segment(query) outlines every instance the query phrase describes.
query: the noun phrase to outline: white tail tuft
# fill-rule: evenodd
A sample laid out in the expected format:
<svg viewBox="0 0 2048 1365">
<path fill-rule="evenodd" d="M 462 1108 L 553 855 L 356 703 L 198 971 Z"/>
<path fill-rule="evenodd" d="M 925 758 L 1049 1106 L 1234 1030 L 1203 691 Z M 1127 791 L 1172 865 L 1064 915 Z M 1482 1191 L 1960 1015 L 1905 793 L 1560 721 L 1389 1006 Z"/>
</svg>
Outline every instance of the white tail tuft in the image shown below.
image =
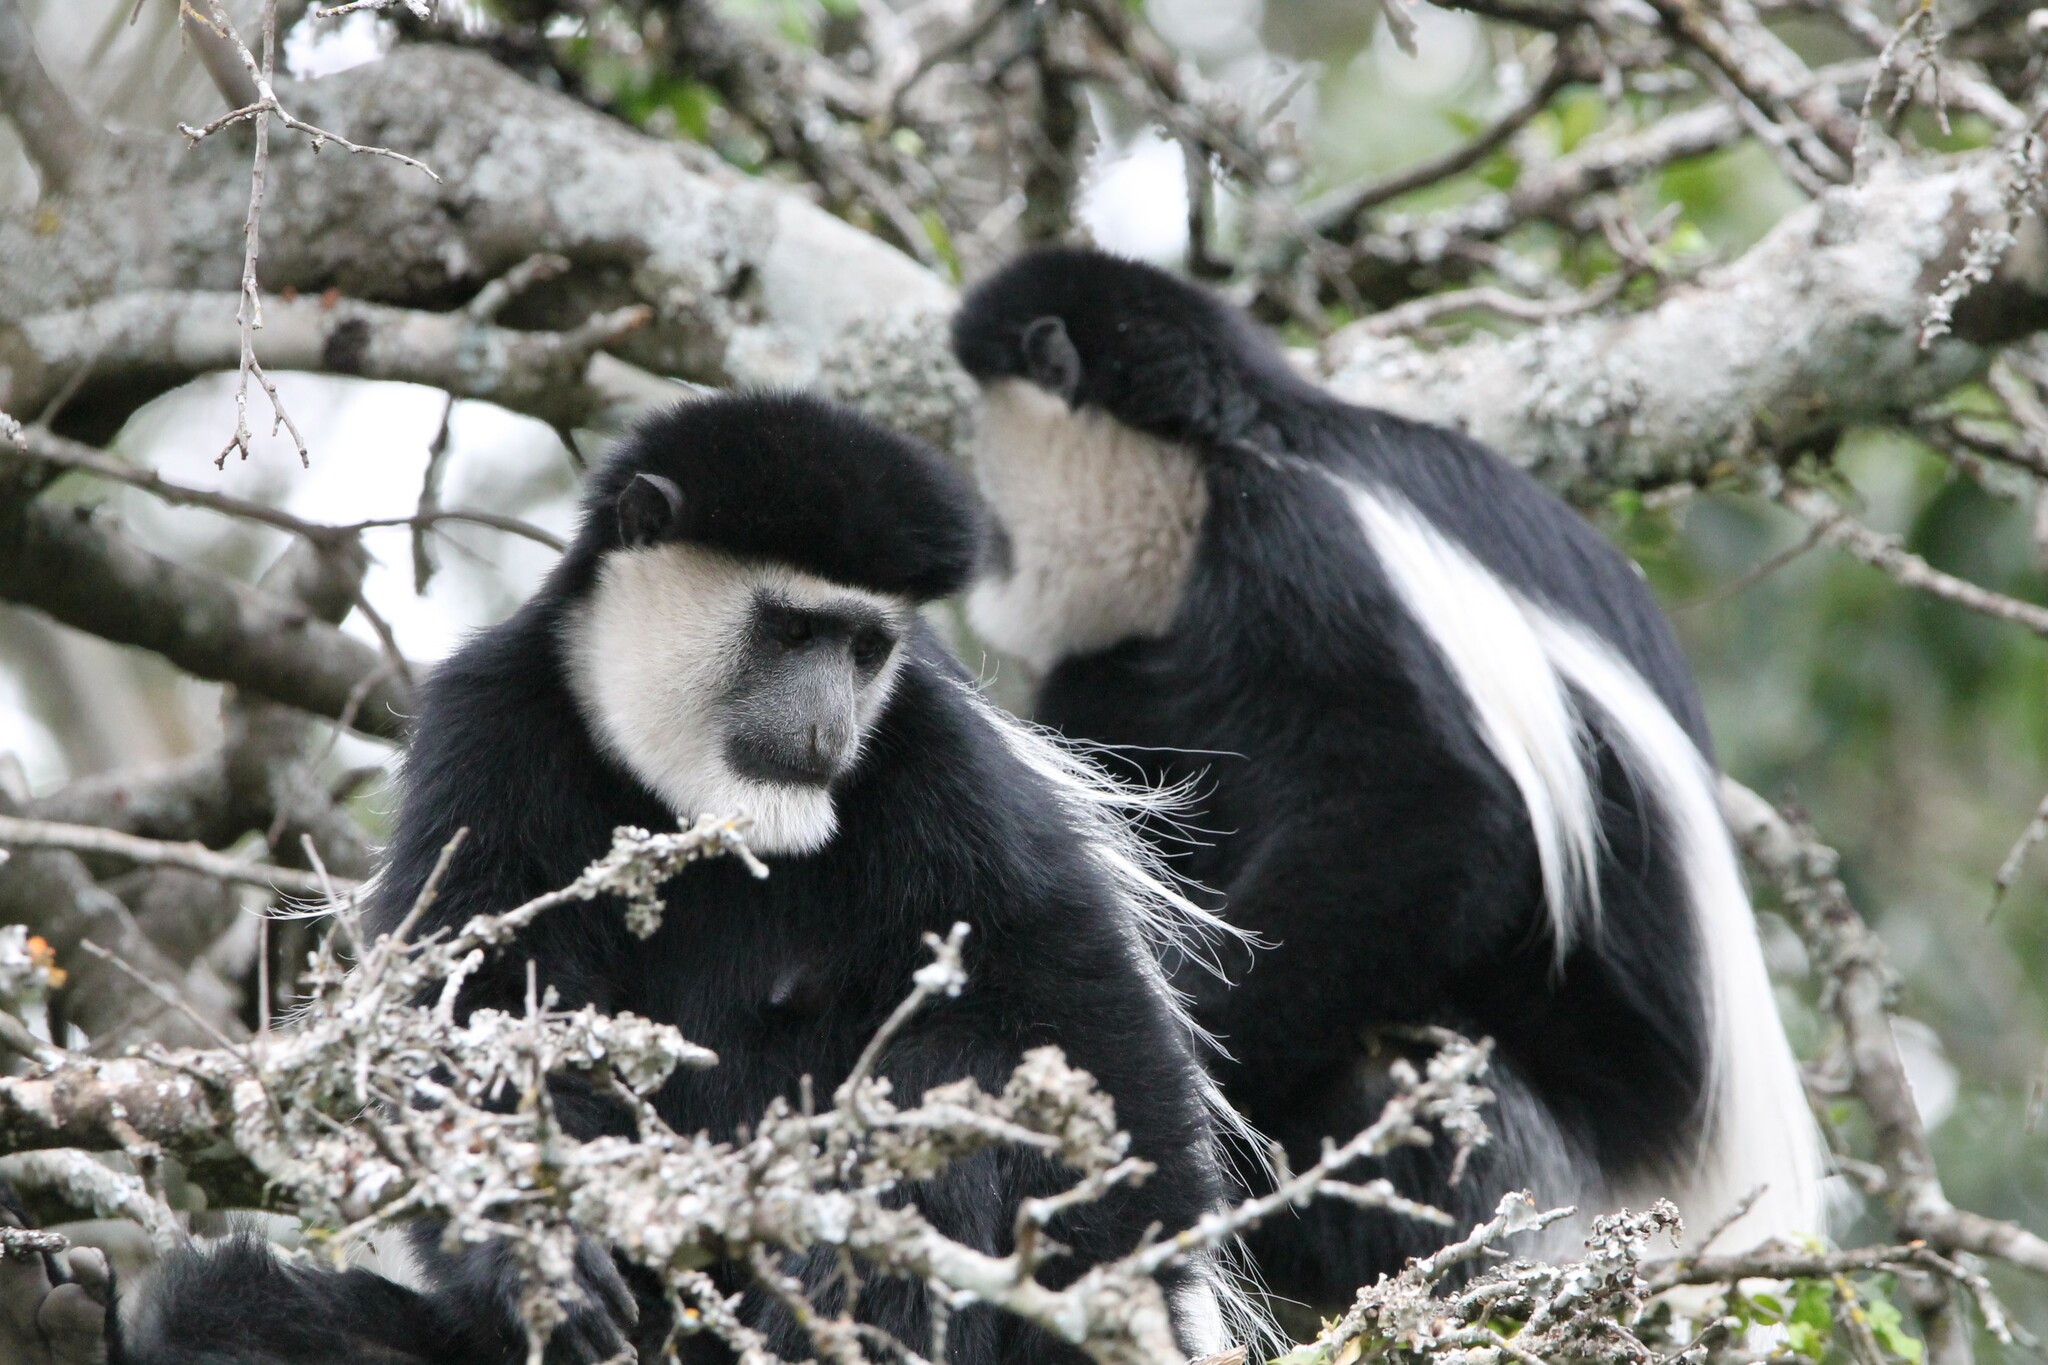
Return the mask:
<svg viewBox="0 0 2048 1365">
<path fill-rule="evenodd" d="M 1710 1227 L 1758 1187 L 1763 1194 L 1716 1246 L 1724 1251 L 1756 1245 L 1776 1235 L 1823 1235 L 1823 1147 L 1790 1046 L 1783 1032 L 1735 849 L 1717 801 L 1717 778 L 1697 747 L 1641 676 L 1588 630 L 1532 607 L 1530 612 L 1551 661 L 1608 719 L 1603 731 L 1615 741 L 1632 773 L 1644 780 L 1668 824 L 1707 965 L 1707 1021 L 1713 1043 L 1708 1079 L 1709 1119 L 1702 1132 L 1700 1160 L 1678 1202 L 1696 1229 Z"/>
<path fill-rule="evenodd" d="M 1337 480 L 1407 612 L 1434 641 L 1471 708 L 1485 744 L 1516 785 L 1528 810 L 1552 921 L 1556 960 L 1561 963 L 1581 933 L 1596 927 L 1599 913 L 1598 868 L 1602 840 L 1588 774 L 1586 734 L 1519 598 L 1469 552 L 1443 535 L 1400 495 Z"/>
</svg>

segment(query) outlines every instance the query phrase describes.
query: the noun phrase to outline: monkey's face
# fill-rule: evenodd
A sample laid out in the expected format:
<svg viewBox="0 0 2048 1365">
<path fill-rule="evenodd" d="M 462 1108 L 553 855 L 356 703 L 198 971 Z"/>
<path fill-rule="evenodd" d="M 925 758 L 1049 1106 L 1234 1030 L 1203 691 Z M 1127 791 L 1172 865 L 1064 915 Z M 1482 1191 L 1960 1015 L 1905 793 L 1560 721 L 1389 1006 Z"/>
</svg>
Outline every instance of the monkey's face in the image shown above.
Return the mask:
<svg viewBox="0 0 2048 1365">
<path fill-rule="evenodd" d="M 782 566 L 751 563 L 689 543 L 661 542 L 613 551 L 604 557 L 586 610 L 570 620 L 565 633 L 573 687 L 598 742 L 686 820 L 706 813 L 750 817 L 752 846 L 766 854 L 804 853 L 824 846 L 836 829 L 832 785 L 857 766 L 864 737 L 882 713 L 898 670 L 901 641 L 914 620 L 914 606 L 903 600 L 834 583 Z"/>
</svg>

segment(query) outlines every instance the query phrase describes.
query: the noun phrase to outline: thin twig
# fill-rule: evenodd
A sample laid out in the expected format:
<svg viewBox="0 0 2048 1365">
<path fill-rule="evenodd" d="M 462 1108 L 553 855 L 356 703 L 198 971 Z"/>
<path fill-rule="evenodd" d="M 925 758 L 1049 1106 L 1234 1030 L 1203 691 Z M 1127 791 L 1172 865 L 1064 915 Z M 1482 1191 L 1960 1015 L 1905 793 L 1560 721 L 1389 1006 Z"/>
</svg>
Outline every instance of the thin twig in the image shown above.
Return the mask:
<svg viewBox="0 0 2048 1365">
<path fill-rule="evenodd" d="M 2001 863 L 1994 878 L 1992 902 L 1986 918 L 1994 917 L 2015 882 L 2029 852 L 2048 835 L 2048 796 L 2044 796 L 2032 817 Z"/>
<path fill-rule="evenodd" d="M 255 355 L 254 333 L 263 326 L 261 293 L 258 278 L 261 214 L 267 186 L 271 118 L 310 139 L 314 152 L 330 141 L 353 154 L 381 156 L 419 170 L 439 184 L 440 177 L 421 162 L 389 149 L 358 144 L 296 118 L 280 103 L 273 85 L 277 39 L 277 0 L 264 0 L 260 17 L 262 54 L 260 62 L 236 33 L 220 0 L 204 0 L 207 13 L 202 16 L 214 33 L 230 42 L 255 85 L 257 100 L 196 128 L 180 122 L 179 128 L 193 144 L 240 123 L 253 120 L 255 131 L 250 197 L 244 227 L 244 253 L 237 317 L 241 338 L 234 433 L 215 462 L 223 467 L 230 453 L 248 459 L 253 438 L 248 422 L 248 387 L 253 378 L 267 395 L 273 413 L 272 436 L 281 428 L 289 432 L 304 466 L 311 462 L 306 443 L 281 402 L 276 386 Z"/>
<path fill-rule="evenodd" d="M 1561 51 L 1535 89 L 1521 102 L 1477 136 L 1444 153 L 1418 163 L 1379 180 L 1325 193 L 1303 207 L 1300 215 L 1315 232 L 1325 237 L 1338 235 L 1374 208 L 1467 171 L 1505 144 L 1543 112 L 1558 93 L 1580 74 L 1578 61 Z"/>
<path fill-rule="evenodd" d="M 1617 270 L 1593 289 L 1561 298 L 1535 300 L 1489 284 L 1426 296 L 1378 314 L 1363 323 L 1361 330 L 1371 335 L 1386 337 L 1417 330 L 1448 316 L 1462 312 L 1485 311 L 1516 321 L 1535 323 L 1555 321 L 1595 311 L 1611 303 L 1622 294 L 1638 274 L 1632 269 Z"/>
<path fill-rule="evenodd" d="M 1727 582 L 1701 595 L 1676 604 L 1672 609 L 1676 611 L 1692 611 L 1712 606 L 1736 596 L 1791 564 L 1822 543 L 1825 528 L 1812 524 L 1799 541 L 1752 566 Z"/>
<path fill-rule="evenodd" d="M 145 838 L 95 826 L 0 816 L 0 844 L 18 847 L 62 849 L 76 853 L 112 857 L 140 865 L 174 867 L 223 881 L 268 888 L 290 895 L 314 897 L 324 895 L 327 882 L 301 870 L 231 858 L 195 842 L 170 842 Z M 352 891 L 359 884 L 347 879 L 334 879 L 333 884 Z"/>
<path fill-rule="evenodd" d="M 448 522 L 478 525 L 525 538 L 559 553 L 565 548 L 564 541 L 546 530 L 515 517 L 472 509 L 440 509 L 408 516 L 368 519 L 348 524 L 328 524 L 309 521 L 272 506 L 229 495 L 173 483 L 153 470 L 137 468 L 107 456 L 93 448 L 37 426 L 25 429 L 26 453 L 41 461 L 135 487 L 173 505 L 200 507 L 223 515 L 265 524 L 325 547 L 349 540 L 365 530 L 392 527 L 431 527 Z"/>
<path fill-rule="evenodd" d="M 1825 494 L 1815 489 L 1788 484 L 1779 495 L 1780 501 L 1816 526 L 1824 541 L 1891 575 L 1900 583 L 1989 616 L 2021 626 L 2037 634 L 2048 636 L 2048 608 L 2000 594 L 1934 568 L 1901 546 L 1896 538 L 1879 532 L 1854 520 Z"/>
</svg>

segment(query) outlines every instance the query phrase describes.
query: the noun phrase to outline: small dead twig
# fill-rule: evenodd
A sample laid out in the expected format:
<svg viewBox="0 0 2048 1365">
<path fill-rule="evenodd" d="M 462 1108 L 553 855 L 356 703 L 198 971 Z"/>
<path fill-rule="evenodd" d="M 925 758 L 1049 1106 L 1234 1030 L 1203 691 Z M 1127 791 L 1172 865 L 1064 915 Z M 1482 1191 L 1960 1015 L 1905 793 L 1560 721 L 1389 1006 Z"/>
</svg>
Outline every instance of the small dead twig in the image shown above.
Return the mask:
<svg viewBox="0 0 2048 1365">
<path fill-rule="evenodd" d="M 2016 880 L 2029 852 L 2048 835 L 2048 796 L 2044 796 L 2032 817 L 2001 863 L 1994 877 L 1992 901 L 1986 919 L 1995 916 Z"/>
<path fill-rule="evenodd" d="M 1301 208 L 1301 216 L 1309 227 L 1324 237 L 1341 237 L 1354 228 L 1362 216 L 1387 203 L 1470 170 L 1528 126 L 1569 82 L 1581 78 L 1581 63 L 1568 53 L 1562 51 L 1530 94 L 1475 137 L 1442 154 L 1378 180 L 1325 193 Z"/>
<path fill-rule="evenodd" d="M 1886 573 L 1904 585 L 2048 637 L 2048 608 L 2001 594 L 1933 568 L 1924 559 L 1904 549 L 1895 538 L 1857 522 L 1820 490 L 1788 484 L 1779 495 L 1779 501 L 1815 525 L 1823 541 Z"/>
<path fill-rule="evenodd" d="M 325 895 L 328 882 L 298 869 L 248 862 L 222 855 L 198 843 L 160 841 L 93 826 L 0 816 L 0 844 L 23 848 L 48 848 L 117 858 L 139 865 L 173 867 L 229 882 L 262 887 L 292 895 L 316 897 Z M 332 884 L 350 892 L 359 885 L 347 879 L 333 879 Z"/>
<path fill-rule="evenodd" d="M 2023 217 L 2037 213 L 2048 164 L 2044 164 L 2037 124 L 2015 140 L 2007 154 L 2008 176 L 1996 221 L 1983 223 L 1972 230 L 1960 263 L 1944 277 L 1929 304 L 1916 340 L 1923 351 L 1952 331 L 1954 308 L 1978 286 L 1990 282 L 2018 238 L 2018 226 Z"/>
<path fill-rule="evenodd" d="M 192 0 L 180 0 L 185 13 L 230 44 L 256 89 L 257 99 L 198 127 L 180 122 L 179 129 L 194 145 L 232 126 L 253 121 L 255 142 L 251 165 L 251 190 L 244 228 L 244 254 L 237 313 L 241 336 L 234 433 L 214 463 L 223 467 L 230 453 L 248 459 L 253 439 L 248 420 L 249 385 L 253 378 L 268 398 L 273 415 L 272 436 L 281 428 L 289 432 L 304 466 L 311 462 L 305 440 L 285 409 L 273 380 L 255 356 L 254 334 L 264 326 L 258 273 L 261 213 L 267 188 L 271 119 L 309 138 L 315 151 L 330 142 L 353 154 L 380 156 L 418 170 L 439 183 L 440 177 L 423 163 L 387 148 L 359 144 L 297 118 L 281 104 L 273 86 L 277 41 L 277 0 L 264 0 L 260 17 L 262 54 L 260 60 L 239 37 L 220 0 L 202 0 L 204 13 L 195 8 Z"/>
</svg>

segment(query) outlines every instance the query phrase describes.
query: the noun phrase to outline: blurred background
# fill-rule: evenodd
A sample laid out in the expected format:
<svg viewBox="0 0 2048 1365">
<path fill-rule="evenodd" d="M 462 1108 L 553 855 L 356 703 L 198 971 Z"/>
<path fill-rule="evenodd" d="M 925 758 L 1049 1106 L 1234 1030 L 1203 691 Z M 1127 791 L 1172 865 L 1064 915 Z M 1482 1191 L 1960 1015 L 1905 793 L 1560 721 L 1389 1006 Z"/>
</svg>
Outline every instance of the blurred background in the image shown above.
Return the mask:
<svg viewBox="0 0 2048 1365">
<path fill-rule="evenodd" d="M 1620 496 L 1584 510 L 1641 564 L 1689 648 L 1727 771 L 1766 796 L 1796 799 L 1843 857 L 1843 876 L 1902 971 L 1903 1044 L 1951 1196 L 1966 1207 L 2048 1228 L 2048 850 L 2029 861 L 1996 907 L 1993 878 L 2048 791 L 2048 647 L 2026 633 L 1915 592 L 1808 541 L 1803 521 L 1739 491 L 1667 497 Z M 1310 188 L 1380 176 L 1457 145 L 1529 94 L 1520 40 L 1469 15 L 1420 6 L 1409 56 L 1374 4 L 1338 0 L 1150 0 L 1143 12 L 1168 43 L 1248 104 L 1279 100 L 1297 127 Z M 553 430 L 534 420 L 423 388 L 287 373 L 280 387 L 313 452 L 306 470 L 281 439 L 216 472 L 234 379 L 215 375 L 139 410 L 112 445 L 125 460 L 330 523 L 410 514 L 443 420 L 449 445 L 442 504 L 513 514 L 560 534 L 570 529 L 578 464 Z M 191 752 L 219 740 L 219 691 L 162 663 L 0 603 L 0 743 L 37 795 L 78 777 Z M 1998 591 L 2038 602 L 2046 586 L 2030 487 L 1958 475 L 1955 464 L 1895 431 L 1852 433 L 1837 455 L 1866 520 L 1940 566 Z M 38 43 L 57 76 L 110 125 L 160 128 L 212 115 L 218 99 L 179 36 L 173 6 L 147 5 L 131 24 L 129 0 L 30 0 Z M 409 530 L 371 531 L 367 594 L 409 659 L 432 662 L 467 631 L 501 618 L 533 587 L 552 559 L 544 547 L 485 528 L 458 525 L 438 539 L 438 570 L 419 592 Z M 1181 150 L 1111 95 L 1089 90 L 1079 220 L 1102 246 L 1178 264 L 1188 243 L 1188 194 Z M 1664 171 L 1633 191 L 1643 221 L 1669 213 L 1663 250 L 1693 266 L 1737 255 L 1803 198 L 1754 142 Z M 689 83 L 653 80 L 635 59 L 632 35 L 581 30 L 559 18 L 581 72 L 622 113 L 661 135 L 698 139 L 749 171 L 761 157 Z M 286 535 L 74 478 L 56 493 L 107 507 L 142 544 L 249 579 L 284 548 Z M 1430 207 L 1512 182 L 1521 149 L 1563 152 L 1603 128 L 1612 105 L 1591 92 L 1556 102 L 1506 147 L 1420 197 Z M 395 38 L 391 23 L 361 14 L 311 40 L 302 25 L 284 49 L 294 72 L 312 76 L 376 59 Z M 723 8 L 799 43 L 822 44 L 854 0 L 762 0 Z M 1796 939 L 1780 927 L 1768 934 L 1799 1043 L 1811 1048 L 1819 1035 Z M 34 175 L 0 124 L 0 200 L 32 202 Z M 384 759 L 389 750 L 345 734 L 324 761 L 332 775 Z M 2048 1296 L 2018 1280 L 2004 1284 L 2024 1319 L 2048 1333 Z M 1990 129 L 1965 114 L 1927 140 L 1958 148 L 1985 144 Z M 1810 63 L 1831 60 L 1829 29 L 1784 29 Z M 389 805 L 381 778 L 358 789 L 354 806 L 374 830 Z M 1516 247 L 1567 273 L 1580 268 L 1537 232 Z M 1226 241 L 1242 208 L 1220 185 L 1216 231 Z M 988 262 L 963 249 L 946 263 L 968 279 Z M 346 629 L 373 641 L 359 612 Z"/>
</svg>

